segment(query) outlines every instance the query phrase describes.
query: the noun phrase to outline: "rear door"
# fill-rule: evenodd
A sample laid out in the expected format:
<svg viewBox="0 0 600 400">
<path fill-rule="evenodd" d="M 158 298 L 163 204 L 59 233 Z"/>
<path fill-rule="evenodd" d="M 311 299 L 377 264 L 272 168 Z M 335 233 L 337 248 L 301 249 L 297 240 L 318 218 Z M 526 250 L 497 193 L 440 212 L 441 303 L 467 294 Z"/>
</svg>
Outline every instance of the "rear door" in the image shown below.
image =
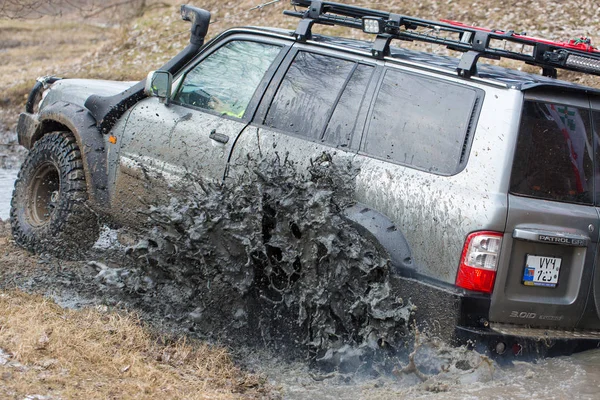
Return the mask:
<svg viewBox="0 0 600 400">
<path fill-rule="evenodd" d="M 600 255 L 600 251 L 597 251 L 594 273 L 592 280 L 592 286 L 589 293 L 588 302 L 584 315 L 579 324 L 580 327 L 590 329 L 600 329 Z M 596 162 L 595 169 L 595 206 L 600 216 L 600 97 L 592 95 L 590 101 L 592 117 L 592 126 L 594 134 L 594 138 L 595 158 Z"/>
<path fill-rule="evenodd" d="M 583 316 L 591 286 L 598 243 L 598 213 L 594 205 L 594 143 L 589 102 L 586 96 L 548 94 L 540 92 L 525 95 L 509 190 L 509 210 L 501 257 L 490 309 L 491 323 L 506 323 L 524 325 L 532 327 L 575 328 Z"/>
<path fill-rule="evenodd" d="M 231 158 L 229 176 L 234 176 L 245 169 L 248 159 L 291 161 L 298 171 L 305 173 L 313 161 L 326 157 L 341 166 L 354 158 L 366 116 L 369 100 L 373 92 L 372 82 L 378 72 L 373 60 L 358 57 L 350 58 L 347 54 L 328 50 L 319 51 L 310 46 L 299 44 L 288 55 L 285 68 L 280 69 L 270 86 L 258 110 L 254 122 L 245 130 L 236 143 Z"/>
</svg>

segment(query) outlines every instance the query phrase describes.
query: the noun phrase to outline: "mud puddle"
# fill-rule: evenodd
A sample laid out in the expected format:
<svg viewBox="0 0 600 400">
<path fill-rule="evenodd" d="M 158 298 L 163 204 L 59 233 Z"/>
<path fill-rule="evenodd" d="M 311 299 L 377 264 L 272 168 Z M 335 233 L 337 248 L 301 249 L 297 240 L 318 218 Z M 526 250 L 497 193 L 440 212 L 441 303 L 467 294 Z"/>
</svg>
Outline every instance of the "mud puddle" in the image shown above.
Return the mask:
<svg viewBox="0 0 600 400">
<path fill-rule="evenodd" d="M 265 361 L 265 357 L 261 358 L 262 371 L 271 377 L 271 383 L 282 386 L 284 398 L 291 399 L 415 399 L 548 399 L 599 399 L 597 375 L 600 370 L 600 350 L 594 350 L 567 357 L 552 358 L 535 362 L 516 362 L 512 365 L 499 366 L 494 363 L 492 368 L 487 366 L 472 370 L 452 370 L 433 376 L 423 383 L 413 375 L 372 377 L 335 375 L 322 380 L 322 376 L 316 376 L 304 366 Z M 459 350 L 455 355 L 457 360 L 471 359 Z M 423 369 L 430 362 L 427 358 L 418 362 Z"/>
<path fill-rule="evenodd" d="M 18 170 L 14 169 L 4 169 L 0 168 L 0 219 L 5 220 L 9 218 L 10 210 L 10 201 L 14 185 L 14 181 L 16 180 L 18 174 Z"/>
</svg>

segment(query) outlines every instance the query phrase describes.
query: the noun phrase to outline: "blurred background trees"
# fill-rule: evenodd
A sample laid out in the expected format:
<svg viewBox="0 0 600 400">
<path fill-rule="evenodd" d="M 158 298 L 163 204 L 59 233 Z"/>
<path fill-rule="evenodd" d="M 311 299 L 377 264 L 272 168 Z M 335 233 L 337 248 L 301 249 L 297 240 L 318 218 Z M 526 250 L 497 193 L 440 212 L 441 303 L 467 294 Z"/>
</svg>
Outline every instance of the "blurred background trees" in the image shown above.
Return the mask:
<svg viewBox="0 0 600 400">
<path fill-rule="evenodd" d="M 89 18 L 104 14 L 107 16 L 114 14 L 125 15 L 129 17 L 142 15 L 148 8 L 156 6 L 156 2 L 151 0 L 0 0 L 0 18 L 14 19 L 37 18 L 44 16 L 59 16 L 65 14 L 77 13 L 84 18 Z"/>
</svg>

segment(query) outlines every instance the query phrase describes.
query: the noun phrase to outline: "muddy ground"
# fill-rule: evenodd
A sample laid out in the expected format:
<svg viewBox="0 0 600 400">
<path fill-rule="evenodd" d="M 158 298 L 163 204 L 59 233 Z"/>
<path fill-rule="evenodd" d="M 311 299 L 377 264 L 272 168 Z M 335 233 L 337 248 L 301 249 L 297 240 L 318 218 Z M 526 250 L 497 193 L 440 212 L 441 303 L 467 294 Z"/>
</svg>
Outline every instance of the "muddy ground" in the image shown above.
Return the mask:
<svg viewBox="0 0 600 400">
<path fill-rule="evenodd" d="M 340 391 L 350 391 L 357 380 L 373 386 L 380 380 L 402 389 L 427 381 L 440 374 L 453 373 L 489 376 L 495 367 L 487 357 L 465 349 L 453 349 L 412 329 L 416 308 L 404 294 L 397 276 L 392 274 L 387 256 L 343 217 L 343 209 L 351 203 L 355 170 L 352 165 L 335 165 L 326 156 L 314 161 L 306 174 L 299 174 L 292 165 L 279 159 L 252 163 L 235 181 L 225 185 L 198 180 L 171 188 L 172 198 L 169 204 L 155 204 L 142 211 L 147 219 L 146 228 L 135 231 L 105 229 L 95 248 L 78 254 L 78 261 L 66 261 L 46 253 L 34 255 L 16 246 L 10 234 L 9 222 L 2 223 L 0 233 L 0 290 L 17 289 L 50 297 L 63 307 L 72 308 L 101 305 L 136 313 L 158 333 L 192 337 L 227 346 L 245 369 L 272 376 L 276 384 L 291 377 L 304 386 L 332 384 Z M 442 383 L 428 382 L 424 390 L 445 390 Z M 295 384 L 286 382 L 283 391 L 294 391 Z"/>
<path fill-rule="evenodd" d="M 351 204 L 355 171 L 351 165 L 336 166 L 326 157 L 315 161 L 305 175 L 298 173 L 290 163 L 264 160 L 248 167 L 236 180 L 225 185 L 195 179 L 170 189 L 171 201 L 167 204 L 157 204 L 138 211 L 147 227 L 136 231 L 107 231 L 95 248 L 77 255 L 84 261 L 67 262 L 43 253 L 36 257 L 15 248 L 8 249 L 0 261 L 3 266 L 0 288 L 16 287 L 34 290 L 43 288 L 67 306 L 72 302 L 90 298 L 110 306 L 122 305 L 143 312 L 145 319 L 172 331 L 196 334 L 201 337 L 226 343 L 244 341 L 252 346 L 261 345 L 329 371 L 376 373 L 377 368 L 391 370 L 399 365 L 397 357 L 405 357 L 413 340 L 410 326 L 413 321 L 415 306 L 401 296 L 398 278 L 392 274 L 387 256 L 343 217 L 343 210 Z M 61 244 L 71 249 L 78 246 L 74 237 L 72 243 Z M 10 247 L 10 235 L 5 231 L 3 241 Z M 118 235 L 128 247 L 113 240 Z"/>
<path fill-rule="evenodd" d="M 230 187 L 197 180 L 197 186 L 173 187 L 174 199 L 168 204 L 150 206 L 145 212 L 149 229 L 133 232 L 106 228 L 93 249 L 80 254 L 78 261 L 66 261 L 45 253 L 34 255 L 14 245 L 8 222 L 0 223 L 0 290 L 17 289 L 50 297 L 62 307 L 78 309 L 94 306 L 136 313 L 155 333 L 201 340 L 227 347 L 242 370 L 267 377 L 269 384 L 286 399 L 382 398 L 463 398 L 467 393 L 474 398 L 531 398 L 533 392 L 540 398 L 577 392 L 581 398 L 594 398 L 600 353 L 590 352 L 570 358 L 522 361 L 503 366 L 476 351 L 453 347 L 411 327 L 422 301 L 414 305 L 389 269 L 386 257 L 342 217 L 341 211 L 350 199 L 352 177 L 356 172 L 351 165 L 334 165 L 325 157 L 315 160 L 306 176 L 297 174 L 288 164 L 268 162 L 251 165 Z"/>
<path fill-rule="evenodd" d="M 273 389 L 272 396 L 290 399 L 460 399 L 468 398 L 479 399 L 564 399 L 574 396 L 583 399 L 596 399 L 598 390 L 597 375 L 600 371 L 600 351 L 590 351 L 567 357 L 523 361 L 501 366 L 476 352 L 462 348 L 452 348 L 443 343 L 412 336 L 405 353 L 394 356 L 392 370 L 387 370 L 392 364 L 389 359 L 384 363 L 371 363 L 368 369 L 362 364 L 355 370 L 328 369 L 315 364 L 313 353 L 306 350 L 291 357 L 279 343 L 267 341 L 258 344 L 251 336 L 231 335 L 230 328 L 208 332 L 202 330 L 196 310 L 192 304 L 185 302 L 171 302 L 186 291 L 185 287 L 170 281 L 149 277 L 130 267 L 116 238 L 116 231 L 106 231 L 102 241 L 83 261 L 64 261 L 48 255 L 33 255 L 15 245 L 8 230 L 8 222 L 0 223 L 0 290 L 17 288 L 30 293 L 39 293 L 53 299 L 62 307 L 80 309 L 99 305 L 108 310 L 126 310 L 140 315 L 142 321 L 155 332 L 183 338 L 190 337 L 225 345 L 233 356 L 237 365 L 247 372 L 265 377 Z M 418 344 L 414 359 L 416 369 L 411 368 L 409 353 L 414 350 L 415 338 Z"/>
</svg>

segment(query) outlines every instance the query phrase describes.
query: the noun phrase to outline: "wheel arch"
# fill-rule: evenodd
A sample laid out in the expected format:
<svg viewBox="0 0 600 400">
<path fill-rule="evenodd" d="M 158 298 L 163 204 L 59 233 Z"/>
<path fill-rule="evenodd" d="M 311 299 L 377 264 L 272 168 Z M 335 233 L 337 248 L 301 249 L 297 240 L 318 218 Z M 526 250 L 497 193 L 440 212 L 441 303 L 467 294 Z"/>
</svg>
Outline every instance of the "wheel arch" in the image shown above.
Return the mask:
<svg viewBox="0 0 600 400">
<path fill-rule="evenodd" d="M 109 201 L 107 186 L 108 179 L 107 170 L 107 161 L 105 139 L 96 126 L 96 122 L 86 109 L 70 103 L 62 102 L 56 102 L 40 111 L 38 118 L 39 124 L 31 136 L 29 149 L 46 134 L 57 131 L 70 131 L 74 136 L 81 153 L 85 175 L 88 195 L 92 204 L 100 208 L 106 207 Z"/>
<path fill-rule="evenodd" d="M 41 139 L 45 135 L 52 132 L 59 131 L 69 131 L 76 135 L 71 128 L 64 124 L 52 119 L 41 120 L 39 127 L 34 133 L 31 139 L 29 147 L 31 149 L 35 143 Z"/>
<path fill-rule="evenodd" d="M 415 268 L 411 250 L 407 240 L 403 234 L 387 216 L 361 203 L 356 204 L 344 210 L 344 217 L 349 221 L 364 235 L 370 236 L 374 243 L 387 253 L 390 258 L 392 264 L 393 272 L 402 275 L 410 274 Z"/>
</svg>

